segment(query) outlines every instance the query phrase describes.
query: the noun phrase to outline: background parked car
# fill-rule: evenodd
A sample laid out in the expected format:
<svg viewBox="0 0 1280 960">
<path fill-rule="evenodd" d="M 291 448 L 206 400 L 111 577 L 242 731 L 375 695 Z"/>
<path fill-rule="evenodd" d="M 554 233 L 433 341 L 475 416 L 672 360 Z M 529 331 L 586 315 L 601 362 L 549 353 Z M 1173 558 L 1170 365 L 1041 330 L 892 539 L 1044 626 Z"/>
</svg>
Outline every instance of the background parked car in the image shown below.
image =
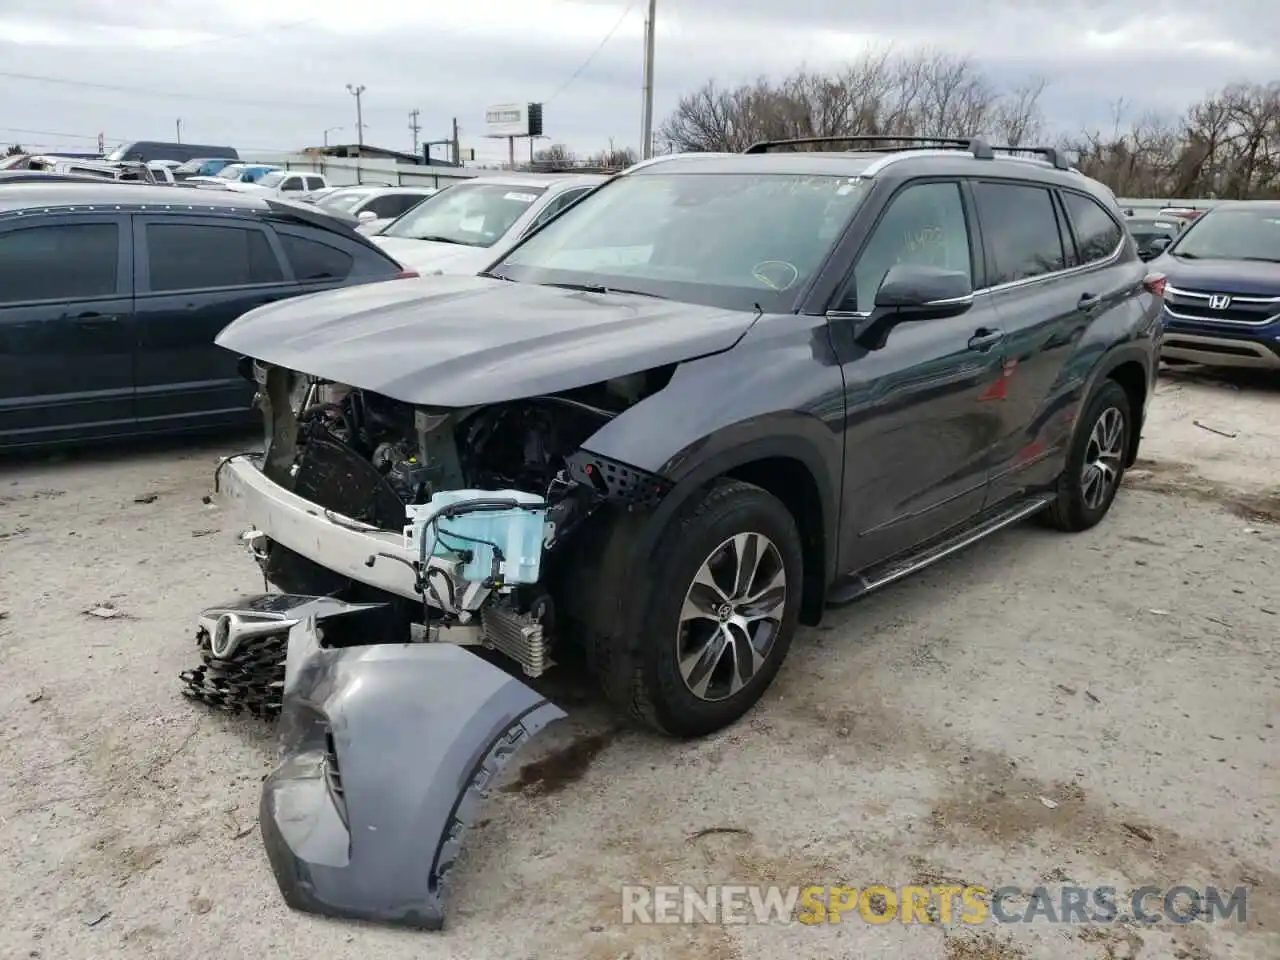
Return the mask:
<svg viewBox="0 0 1280 960">
<path fill-rule="evenodd" d="M 180 180 L 192 177 L 210 177 L 215 175 L 227 166 L 238 161 L 231 158 L 196 158 L 182 164 L 174 170 L 175 176 Z"/>
<path fill-rule="evenodd" d="M 1162 239 L 1166 245 L 1174 240 L 1182 227 L 1176 219 L 1131 217 L 1126 219 L 1126 227 L 1137 245 L 1139 256 L 1144 260 L 1149 260 L 1160 254 L 1162 248 L 1155 242 Z"/>
<path fill-rule="evenodd" d="M 358 186 L 335 189 L 315 201 L 318 207 L 327 211 L 350 218 L 359 224 L 357 228 L 360 232 L 368 234 L 376 232 L 426 199 L 439 193 L 440 188 L 403 186 L 399 187 L 377 187 Z"/>
<path fill-rule="evenodd" d="M 187 431 L 249 422 L 252 390 L 236 370 L 236 356 L 214 345 L 214 336 L 230 322 L 253 307 L 288 297 L 406 275 L 401 266 L 359 234 L 330 217 L 293 204 L 239 194 L 212 192 L 202 195 L 198 206 L 174 204 L 174 188 L 136 184 L 55 182 L 0 185 L 0 409 L 0 449 L 133 434 Z"/>
<path fill-rule="evenodd" d="M 321 174 L 292 172 L 278 169 L 264 174 L 253 182 L 239 182 L 232 185 L 232 189 L 264 196 L 269 195 L 287 197 L 296 197 L 312 190 L 323 189 L 329 185 L 325 177 Z"/>
<path fill-rule="evenodd" d="M 1246 201 L 1217 205 L 1180 233 L 1164 253 L 1149 262 L 1149 268 L 1165 277 L 1162 359 L 1173 362 L 1280 370 L 1280 202 Z"/>
<path fill-rule="evenodd" d="M 121 145 L 104 158 L 112 162 L 129 161 L 145 162 L 159 160 L 172 160 L 184 162 L 200 157 L 225 157 L 239 160 L 239 154 L 234 147 L 159 141 L 137 141 Z"/>
<path fill-rule="evenodd" d="M 475 178 L 452 186 L 421 202 L 370 238 L 403 264 L 426 273 L 473 273 L 492 262 L 519 239 L 560 212 L 607 179 L 605 175 L 573 174 L 555 175 L 513 174 Z"/>
<path fill-rule="evenodd" d="M 233 163 L 224 167 L 216 174 L 212 176 L 198 176 L 190 178 L 185 182 L 196 185 L 209 184 L 222 187 L 237 183 L 254 183 L 265 175 L 278 169 L 270 165 Z"/>
</svg>

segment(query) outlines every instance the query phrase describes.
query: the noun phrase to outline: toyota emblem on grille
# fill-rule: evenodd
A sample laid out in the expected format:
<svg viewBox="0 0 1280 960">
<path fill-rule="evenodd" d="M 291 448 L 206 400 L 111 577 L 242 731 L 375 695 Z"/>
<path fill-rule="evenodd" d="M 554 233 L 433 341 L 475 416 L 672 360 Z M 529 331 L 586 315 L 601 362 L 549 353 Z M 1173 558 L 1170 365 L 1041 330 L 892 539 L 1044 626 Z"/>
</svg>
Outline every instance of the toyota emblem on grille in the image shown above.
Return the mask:
<svg viewBox="0 0 1280 960">
<path fill-rule="evenodd" d="M 1209 298 L 1209 308 L 1216 310 L 1225 310 L 1231 305 L 1231 297 L 1227 295 L 1214 295 Z"/>
</svg>

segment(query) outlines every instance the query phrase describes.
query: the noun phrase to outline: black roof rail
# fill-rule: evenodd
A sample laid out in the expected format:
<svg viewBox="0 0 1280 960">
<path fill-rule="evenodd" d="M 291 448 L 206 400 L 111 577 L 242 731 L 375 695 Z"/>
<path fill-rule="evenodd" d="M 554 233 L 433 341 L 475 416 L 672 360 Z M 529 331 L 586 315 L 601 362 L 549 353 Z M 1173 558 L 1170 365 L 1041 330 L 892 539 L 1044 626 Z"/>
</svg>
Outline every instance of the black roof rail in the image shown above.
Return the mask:
<svg viewBox="0 0 1280 960">
<path fill-rule="evenodd" d="M 806 137 L 753 143 L 744 150 L 744 154 L 760 154 L 769 152 L 772 148 L 822 144 L 883 144 L 877 147 L 868 147 L 866 152 L 894 152 L 905 149 L 955 148 L 968 151 L 980 159 L 992 159 L 991 149 L 982 138 L 972 137 L 961 138 L 890 135 L 854 135 L 850 136 Z M 911 144 L 912 146 L 895 148 L 887 144 Z"/>
<path fill-rule="evenodd" d="M 1055 168 L 1061 170 L 1070 170 L 1070 165 L 1060 151 L 1051 147 L 1003 146 L 996 145 L 990 147 L 991 151 L 1014 154 L 1030 154 L 1042 157 Z"/>
</svg>

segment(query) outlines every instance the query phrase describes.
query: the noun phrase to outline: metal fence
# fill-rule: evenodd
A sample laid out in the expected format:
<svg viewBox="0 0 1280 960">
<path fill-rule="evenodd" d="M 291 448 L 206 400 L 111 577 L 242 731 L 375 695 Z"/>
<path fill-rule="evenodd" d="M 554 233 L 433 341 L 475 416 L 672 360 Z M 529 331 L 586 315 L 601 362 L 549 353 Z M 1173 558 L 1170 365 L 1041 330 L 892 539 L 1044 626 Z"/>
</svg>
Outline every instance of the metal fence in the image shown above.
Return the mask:
<svg viewBox="0 0 1280 960">
<path fill-rule="evenodd" d="M 402 164 L 392 160 L 368 158 L 340 158 L 310 154 L 263 154 L 242 158 L 242 162 L 268 164 L 292 171 L 318 173 L 324 176 L 331 185 L 340 186 L 361 184 L 401 186 L 444 187 L 462 180 L 471 179 L 483 172 L 468 168 L 427 165 Z"/>
</svg>

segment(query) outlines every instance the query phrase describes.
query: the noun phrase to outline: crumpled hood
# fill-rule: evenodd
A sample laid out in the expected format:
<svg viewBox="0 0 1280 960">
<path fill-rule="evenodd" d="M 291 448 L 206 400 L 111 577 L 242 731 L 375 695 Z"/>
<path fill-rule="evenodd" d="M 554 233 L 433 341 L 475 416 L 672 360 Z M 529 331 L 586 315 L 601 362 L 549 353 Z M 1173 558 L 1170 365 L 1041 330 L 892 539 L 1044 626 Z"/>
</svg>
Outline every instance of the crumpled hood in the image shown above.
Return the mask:
<svg viewBox="0 0 1280 960">
<path fill-rule="evenodd" d="M 414 405 L 460 407 L 501 402 L 565 390 L 732 348 L 753 324 L 755 315 L 628 294 L 597 294 L 475 276 L 440 276 L 373 283 L 276 302 L 249 312 L 226 327 L 214 341 L 222 347 L 259 360 L 382 394 Z"/>
<path fill-rule="evenodd" d="M 475 274 L 498 258 L 494 249 L 396 237 L 370 236 L 371 240 L 402 265 L 426 275 L 431 274 Z"/>
<path fill-rule="evenodd" d="M 1225 293 L 1247 296 L 1280 296 L 1280 264 L 1268 262 L 1239 260 L 1191 260 L 1165 254 L 1149 262 L 1148 269 L 1165 274 L 1169 285 L 1200 292 Z"/>
</svg>

